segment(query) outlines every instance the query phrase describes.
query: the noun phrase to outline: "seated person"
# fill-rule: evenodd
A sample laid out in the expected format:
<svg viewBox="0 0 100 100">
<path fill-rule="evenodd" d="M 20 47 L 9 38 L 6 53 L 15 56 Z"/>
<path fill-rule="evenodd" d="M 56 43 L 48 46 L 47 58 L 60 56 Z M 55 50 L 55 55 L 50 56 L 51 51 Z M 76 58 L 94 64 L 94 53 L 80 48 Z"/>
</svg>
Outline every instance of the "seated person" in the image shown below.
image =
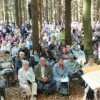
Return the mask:
<svg viewBox="0 0 100 100">
<path fill-rule="evenodd" d="M 57 60 L 61 55 L 61 53 L 55 48 L 52 52 L 54 62 L 57 62 Z"/>
<path fill-rule="evenodd" d="M 80 50 L 80 47 L 79 47 L 75 45 L 72 51 L 73 55 L 75 56 L 78 63 L 83 67 L 86 62 L 86 59 L 84 51 Z"/>
<path fill-rule="evenodd" d="M 2 96 L 5 100 L 5 81 L 2 75 L 1 74 L 0 72 L 0 99 Z M 1 98 L 0 100 L 2 100 Z"/>
<path fill-rule="evenodd" d="M 30 67 L 29 66 L 29 62 L 26 60 L 22 60 L 22 67 L 23 68 L 19 69 L 18 74 L 18 78 L 20 86 L 21 87 L 25 90 L 27 96 L 30 98 L 33 96 L 33 98 L 37 98 L 35 97 L 37 94 L 37 85 L 35 81 L 35 76 L 32 68 Z"/>
<path fill-rule="evenodd" d="M 71 79 L 72 78 L 75 76 L 78 76 L 76 77 L 81 78 L 82 72 L 80 66 L 76 60 L 74 60 L 74 57 L 71 53 L 69 56 L 69 60 L 66 62 L 68 66 L 69 71 L 69 75 Z"/>
<path fill-rule="evenodd" d="M 41 53 L 40 56 L 43 57 L 44 57 L 48 60 L 54 59 L 53 58 L 53 54 L 52 56 L 51 50 L 50 52 L 46 46 Z"/>
<path fill-rule="evenodd" d="M 29 50 L 25 47 L 25 43 L 22 43 L 21 46 L 18 51 L 18 56 L 20 52 L 24 52 L 25 54 L 26 59 L 29 60 L 30 56 L 30 50 Z"/>
<path fill-rule="evenodd" d="M 20 52 L 19 55 L 15 60 L 15 65 L 17 73 L 18 75 L 18 71 L 21 67 L 22 69 L 22 60 L 26 60 L 25 57 L 25 53 L 24 52 Z"/>
<path fill-rule="evenodd" d="M 64 59 L 65 58 L 61 57 L 57 60 L 59 61 L 54 65 L 53 70 L 53 77 L 56 82 L 57 90 L 58 92 L 61 86 L 61 83 L 64 83 L 60 80 L 65 79 L 66 83 L 69 83 L 68 70 L 68 68 L 65 62 L 64 63 Z M 67 88 L 67 87 L 66 86 L 66 88 Z"/>
<path fill-rule="evenodd" d="M 55 46 L 55 41 L 52 40 L 49 46 L 48 45 L 48 50 L 53 51 L 51 50 L 55 50 L 54 49 L 56 45 Z"/>
<path fill-rule="evenodd" d="M 97 64 L 96 65 L 94 57 L 90 55 L 88 58 L 88 63 L 84 66 L 87 67 L 92 66 L 96 66 Z M 89 86 L 90 85 L 86 85 L 85 91 L 83 99 L 84 100 L 88 99 L 87 98 L 87 96 L 88 98 L 92 98 L 92 100 L 95 99 L 91 97 L 88 97 L 88 96 L 89 91 L 91 90 Z M 97 94 L 97 90 L 94 90 L 94 93 Z M 96 95 L 89 93 L 92 95 L 96 96 Z M 92 93 L 93 93 L 93 92 L 92 91 Z"/>
<path fill-rule="evenodd" d="M 10 59 L 8 59 L 9 57 L 9 52 L 7 51 L 3 51 L 2 54 L 2 61 L 0 61 L 0 65 L 1 69 L 0 67 L 1 71 L 2 74 L 6 80 L 6 85 L 8 86 L 12 84 L 13 82 L 14 84 L 14 67 Z M 12 80 L 13 80 L 13 81 L 12 82 Z"/>
<path fill-rule="evenodd" d="M 47 65 L 46 64 L 46 59 L 43 57 L 41 57 L 39 61 L 39 64 L 35 66 L 34 70 L 36 78 L 36 79 L 38 86 L 38 91 L 42 91 L 40 92 L 44 91 L 46 91 L 44 92 L 48 95 L 51 94 L 54 89 L 55 83 L 55 81 L 53 80 L 51 67 Z"/>
<path fill-rule="evenodd" d="M 11 53 L 14 66 L 15 66 L 15 60 L 18 55 L 18 49 L 19 51 L 18 43 L 16 41 L 14 45 L 12 48 Z"/>
<path fill-rule="evenodd" d="M 95 63 L 95 60 L 93 56 L 89 56 L 88 61 L 88 63 L 84 66 L 86 67 L 98 65 Z"/>
<path fill-rule="evenodd" d="M 31 65 L 34 70 L 34 66 L 38 64 L 40 57 L 39 59 L 39 54 L 37 50 L 35 50 L 29 53 L 31 53 L 30 56 L 30 60 L 29 58 L 30 63 L 30 67 Z"/>
<path fill-rule="evenodd" d="M 60 50 L 62 50 L 61 53 L 64 59 L 64 60 L 68 60 L 69 55 L 72 54 L 71 49 L 72 48 L 68 45 L 67 45 Z"/>
</svg>

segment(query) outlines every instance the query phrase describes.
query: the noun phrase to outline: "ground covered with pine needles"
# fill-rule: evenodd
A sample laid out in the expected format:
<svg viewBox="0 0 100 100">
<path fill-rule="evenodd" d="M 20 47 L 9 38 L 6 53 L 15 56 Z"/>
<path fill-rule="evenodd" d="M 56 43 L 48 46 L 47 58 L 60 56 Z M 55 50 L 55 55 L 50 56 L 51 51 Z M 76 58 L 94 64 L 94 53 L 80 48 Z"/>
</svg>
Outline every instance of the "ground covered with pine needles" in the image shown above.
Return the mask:
<svg viewBox="0 0 100 100">
<path fill-rule="evenodd" d="M 73 82 L 71 85 L 71 95 L 69 96 L 61 96 L 57 94 L 56 93 L 51 95 L 52 96 L 46 97 L 45 94 L 39 94 L 37 98 L 37 100 L 82 100 L 82 99 L 84 92 L 84 88 L 76 82 Z M 20 90 L 19 86 L 14 87 L 6 88 L 6 100 L 21 100 L 20 95 Z"/>
</svg>

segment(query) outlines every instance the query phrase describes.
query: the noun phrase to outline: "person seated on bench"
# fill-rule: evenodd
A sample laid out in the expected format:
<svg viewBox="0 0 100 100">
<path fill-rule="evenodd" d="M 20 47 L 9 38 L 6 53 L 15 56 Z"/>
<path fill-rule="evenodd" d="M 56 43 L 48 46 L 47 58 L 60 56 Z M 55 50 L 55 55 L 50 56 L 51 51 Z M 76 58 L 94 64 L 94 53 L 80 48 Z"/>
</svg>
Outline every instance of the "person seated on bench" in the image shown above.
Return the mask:
<svg viewBox="0 0 100 100">
<path fill-rule="evenodd" d="M 35 76 L 32 68 L 30 67 L 29 66 L 29 62 L 26 60 L 22 60 L 22 67 L 23 68 L 19 69 L 18 74 L 18 78 L 21 89 L 22 87 L 24 91 L 25 89 L 27 97 L 31 98 L 31 97 L 35 99 L 37 98 L 35 97 L 37 94 L 37 85 L 35 81 Z"/>
</svg>

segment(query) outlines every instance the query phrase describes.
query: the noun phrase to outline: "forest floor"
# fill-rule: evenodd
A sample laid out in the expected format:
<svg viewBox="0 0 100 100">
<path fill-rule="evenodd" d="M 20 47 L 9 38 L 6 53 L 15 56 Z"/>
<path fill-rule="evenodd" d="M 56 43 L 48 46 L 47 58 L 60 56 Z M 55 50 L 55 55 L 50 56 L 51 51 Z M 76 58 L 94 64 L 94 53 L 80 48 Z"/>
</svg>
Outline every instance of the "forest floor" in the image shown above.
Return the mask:
<svg viewBox="0 0 100 100">
<path fill-rule="evenodd" d="M 82 99 L 84 92 L 84 88 L 75 82 L 71 84 L 71 95 L 69 96 L 61 96 L 57 94 L 56 93 L 51 95 L 52 96 L 47 97 L 43 94 L 40 95 L 39 93 L 37 100 L 82 100 Z M 20 95 L 19 89 L 20 90 L 18 86 L 14 87 L 11 87 L 6 89 L 6 100 L 21 100 Z"/>
</svg>

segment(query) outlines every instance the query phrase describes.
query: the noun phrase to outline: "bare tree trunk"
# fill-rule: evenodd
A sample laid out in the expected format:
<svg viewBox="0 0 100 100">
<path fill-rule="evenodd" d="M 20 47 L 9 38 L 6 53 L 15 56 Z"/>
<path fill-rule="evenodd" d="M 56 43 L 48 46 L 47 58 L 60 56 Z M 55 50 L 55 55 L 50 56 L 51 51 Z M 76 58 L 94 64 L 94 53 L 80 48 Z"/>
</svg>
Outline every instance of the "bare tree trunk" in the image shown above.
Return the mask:
<svg viewBox="0 0 100 100">
<path fill-rule="evenodd" d="M 71 0 L 65 0 L 65 39 L 68 45 L 71 45 L 72 44 L 71 33 Z"/>
<path fill-rule="evenodd" d="M 22 23 L 25 23 L 25 17 L 26 11 L 25 2 L 27 1 L 23 0 L 22 1 L 22 16 L 23 14 L 22 19 Z"/>
<path fill-rule="evenodd" d="M 59 1 L 58 4 L 58 20 L 61 21 L 62 11 L 62 7 L 61 0 L 57 0 Z"/>
<path fill-rule="evenodd" d="M 5 14 L 5 21 L 9 22 L 9 18 L 8 11 L 8 0 L 4 0 L 4 4 Z"/>
<path fill-rule="evenodd" d="M 32 26 L 33 32 L 32 36 L 33 44 L 33 49 L 35 49 L 39 50 L 40 49 L 39 42 L 39 33 L 38 20 L 39 17 L 38 12 L 38 2 L 39 1 L 35 0 L 30 1 L 32 2 Z"/>
<path fill-rule="evenodd" d="M 48 0 L 46 0 L 46 11 L 45 13 L 46 17 L 47 22 L 48 20 Z"/>
<path fill-rule="evenodd" d="M 22 25 L 22 0 L 18 0 L 18 4 L 19 10 L 18 8 L 19 12 L 19 27 L 23 26 Z"/>
<path fill-rule="evenodd" d="M 19 28 L 19 15 L 18 4 L 18 0 L 14 0 L 15 4 L 14 2 L 15 10 L 15 16 L 16 20 L 16 24 Z"/>
<path fill-rule="evenodd" d="M 53 0 L 51 0 L 50 3 L 50 11 L 51 9 L 50 14 L 50 19 L 52 23 L 53 21 Z"/>
<path fill-rule="evenodd" d="M 88 57 L 88 56 L 93 54 L 93 48 L 92 37 L 92 33 L 91 20 L 91 0 L 84 0 L 83 3 L 83 20 L 84 34 L 84 44 L 86 56 Z"/>
<path fill-rule="evenodd" d="M 38 3 L 39 7 L 38 5 L 39 9 L 39 33 L 41 31 L 42 27 L 42 14 L 43 10 L 42 12 L 43 8 L 43 4 L 42 6 L 43 2 L 42 0 L 41 1 L 39 0 Z"/>
<path fill-rule="evenodd" d="M 97 21 L 100 21 L 100 0 L 97 0 L 97 13 L 96 11 L 97 16 L 95 17 L 97 17 Z"/>
<path fill-rule="evenodd" d="M 56 29 L 56 20 L 57 22 L 56 17 L 56 0 L 54 0 L 54 6 L 53 4 L 54 14 L 54 23 Z"/>
</svg>

